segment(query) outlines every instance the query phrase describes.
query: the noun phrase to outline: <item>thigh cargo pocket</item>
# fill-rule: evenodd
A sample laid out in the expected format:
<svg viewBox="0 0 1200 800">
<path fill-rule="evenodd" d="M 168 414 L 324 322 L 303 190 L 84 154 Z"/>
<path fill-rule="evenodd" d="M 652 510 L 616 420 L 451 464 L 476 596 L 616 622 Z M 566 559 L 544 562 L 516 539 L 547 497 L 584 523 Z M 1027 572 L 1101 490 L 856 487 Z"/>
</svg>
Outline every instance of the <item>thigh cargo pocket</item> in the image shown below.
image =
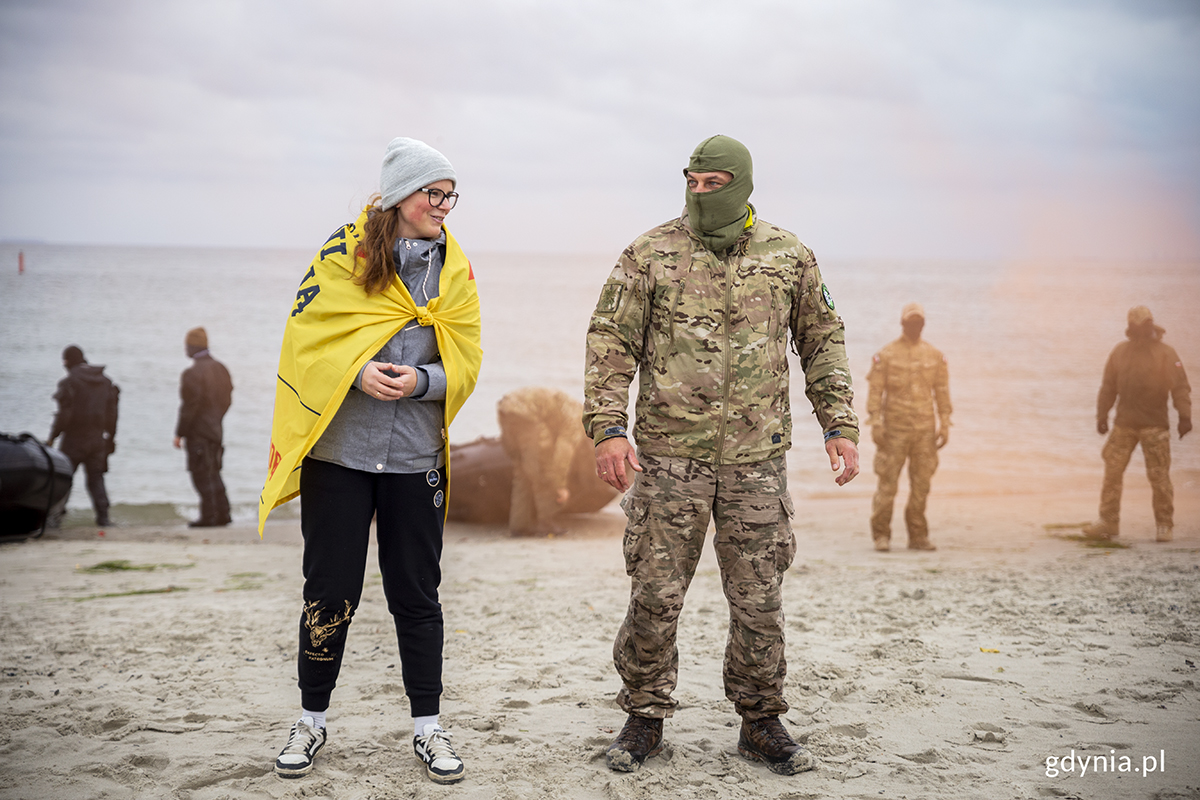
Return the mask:
<svg viewBox="0 0 1200 800">
<path fill-rule="evenodd" d="M 693 564 L 699 558 L 709 521 L 708 506 L 694 498 L 665 500 L 659 497 L 632 496 L 622 502 L 628 518 L 623 541 L 623 550 L 628 574 L 632 576 L 636 573 L 647 579 L 677 574 L 680 565 Z"/>
<path fill-rule="evenodd" d="M 780 539 L 776 547 L 776 564 L 777 572 L 781 573 L 787 570 L 793 562 L 797 551 L 797 541 L 791 523 L 795 515 L 794 504 L 790 494 L 784 494 L 780 499 L 782 522 L 780 526 Z"/>
<path fill-rule="evenodd" d="M 648 500 L 629 493 L 621 500 L 621 506 L 628 518 L 623 538 L 622 547 L 627 575 L 633 575 L 637 565 L 648 557 L 647 549 L 649 540 L 647 520 L 650 505 Z"/>
</svg>

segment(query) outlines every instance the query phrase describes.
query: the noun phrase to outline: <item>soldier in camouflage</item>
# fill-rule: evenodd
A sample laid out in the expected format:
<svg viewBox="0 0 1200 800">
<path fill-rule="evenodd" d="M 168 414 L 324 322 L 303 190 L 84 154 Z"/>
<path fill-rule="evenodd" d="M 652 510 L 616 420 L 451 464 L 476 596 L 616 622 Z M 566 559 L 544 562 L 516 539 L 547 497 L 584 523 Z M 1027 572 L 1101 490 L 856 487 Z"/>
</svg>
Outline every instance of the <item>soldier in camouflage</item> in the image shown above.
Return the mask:
<svg viewBox="0 0 1200 800">
<path fill-rule="evenodd" d="M 752 163 L 747 148 L 727 136 L 714 136 L 699 144 L 684 171 L 687 182 L 685 214 L 640 236 L 622 254 L 603 289 L 588 330 L 583 425 L 595 443 L 597 474 L 620 492 L 633 487 L 623 503 L 628 520 L 622 549 L 632 584 L 630 604 L 614 645 L 614 662 L 624 684 L 616 700 L 630 717 L 606 756 L 611 769 L 630 772 L 661 749 L 663 720 L 672 715 L 678 670 L 677 623 L 711 518 L 716 523 L 715 548 L 731 614 L 724 665 L 724 690 L 742 719 L 739 752 L 785 775 L 812 768 L 812 757 L 791 739 L 778 717 L 789 709 L 782 692 L 786 670 L 781 583 L 797 549 L 789 520 L 794 512 L 786 481 L 785 454 L 791 444 L 787 347 L 789 338 L 805 373 L 806 392 L 824 432 L 826 450 L 840 486 L 858 474 L 858 433 L 842 325 L 811 251 L 791 233 L 759 219 L 748 199 L 752 189 Z M 639 379 L 632 447 L 626 435 L 628 393 L 636 373 Z"/>
<path fill-rule="evenodd" d="M 1181 359 L 1173 348 L 1161 341 L 1165 330 L 1154 323 L 1151 311 L 1146 306 L 1136 306 L 1128 311 L 1127 341 L 1118 344 L 1108 358 L 1097 400 L 1097 432 L 1109 435 L 1102 451 L 1105 467 L 1098 521 L 1084 526 L 1084 534 L 1090 538 L 1111 539 L 1118 537 L 1123 476 L 1134 450 L 1141 444 L 1147 474 L 1152 490 L 1152 504 L 1156 525 L 1156 541 L 1167 542 L 1173 539 L 1173 488 L 1170 478 L 1170 432 L 1167 400 L 1170 395 L 1178 415 L 1178 434 L 1181 439 L 1192 430 L 1190 387 Z M 1107 416 L 1115 402 L 1117 409 L 1110 434 Z"/>
<path fill-rule="evenodd" d="M 902 336 L 884 347 L 873 359 L 869 375 L 868 414 L 867 425 L 871 426 L 872 439 L 877 447 L 874 466 L 878 481 L 872 509 L 871 528 L 875 550 L 889 551 L 893 505 L 902 469 L 908 463 L 910 489 L 905 515 L 909 550 L 936 550 L 929 540 L 925 510 L 932 477 L 938 465 L 938 452 L 948 441 L 952 409 L 949 394 L 947 364 L 942 353 L 920 337 L 926 319 L 923 308 L 917 303 L 909 303 L 901 311 Z"/>
</svg>

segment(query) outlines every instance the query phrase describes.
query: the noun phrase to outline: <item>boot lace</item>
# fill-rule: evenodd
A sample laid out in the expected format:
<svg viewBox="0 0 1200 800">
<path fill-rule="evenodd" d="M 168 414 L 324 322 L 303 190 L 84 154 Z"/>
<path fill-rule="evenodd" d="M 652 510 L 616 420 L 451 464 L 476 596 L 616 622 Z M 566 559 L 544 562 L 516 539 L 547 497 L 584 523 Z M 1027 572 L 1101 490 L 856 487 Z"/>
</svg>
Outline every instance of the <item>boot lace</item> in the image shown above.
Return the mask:
<svg viewBox="0 0 1200 800">
<path fill-rule="evenodd" d="M 779 750 L 796 746 L 795 742 L 777 717 L 771 717 L 750 722 L 751 732 L 756 733 L 764 739 L 764 744 L 768 744 Z"/>
<path fill-rule="evenodd" d="M 654 720 L 633 715 L 626 724 L 617 739 L 617 743 L 622 749 L 642 751 L 649 750 L 656 740 L 658 733 Z"/>
</svg>

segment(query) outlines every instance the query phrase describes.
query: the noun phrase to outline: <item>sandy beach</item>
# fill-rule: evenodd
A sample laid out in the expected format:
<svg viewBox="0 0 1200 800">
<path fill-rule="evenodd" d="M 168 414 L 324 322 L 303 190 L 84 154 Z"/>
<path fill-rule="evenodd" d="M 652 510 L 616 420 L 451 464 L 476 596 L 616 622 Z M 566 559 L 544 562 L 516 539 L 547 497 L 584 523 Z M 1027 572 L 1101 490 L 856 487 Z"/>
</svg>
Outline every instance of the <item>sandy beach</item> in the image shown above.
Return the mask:
<svg viewBox="0 0 1200 800">
<path fill-rule="evenodd" d="M 74 469 L 68 498 L 23 458 L 0 464 L 0 503 L 65 513 L 60 527 L 0 548 L 0 800 L 1200 800 L 1200 430 L 1190 431 L 1200 366 L 1200 0 L 1072 2 L 486 2 L 197 2 L 7 0 L 0 8 L 0 436 L 28 436 L 82 456 L 70 440 L 105 418 L 104 500 L 97 457 Z M 677 711 L 665 724 L 665 748 L 634 774 L 609 771 L 604 754 L 625 723 L 611 649 L 630 602 L 620 505 L 565 518 L 555 536 L 511 537 L 505 525 L 463 523 L 470 499 L 499 519 L 515 456 L 480 445 L 474 485 L 457 448 L 500 436 L 503 399 L 529 386 L 557 390 L 590 407 L 584 434 L 622 424 L 634 444 L 722 463 L 785 450 L 798 552 L 784 579 L 787 728 L 814 756 L 814 770 L 784 777 L 738 754 L 740 721 L 722 686 L 730 616 L 710 535 L 679 621 Z M 397 640 L 373 543 L 321 749 L 308 775 L 285 780 L 273 768 L 301 711 L 297 664 L 304 603 L 299 499 L 258 518 L 302 454 L 358 467 L 386 498 L 445 445 L 448 470 L 432 489 L 447 510 L 440 596 L 446 620 L 440 721 L 466 765 L 463 782 L 435 785 L 416 756 Z M 876 449 L 870 427 L 924 418 L 927 374 L 936 373 L 937 462 L 927 514 L 934 551 L 906 549 L 907 471 L 894 505 L 892 551 L 875 552 L 870 531 Z M 1129 363 L 1117 384 L 1120 427 L 1159 428 L 1166 377 L 1175 537 L 1158 543 L 1141 445 L 1125 472 L 1120 538 L 1090 542 L 1081 531 L 1098 516 L 1106 443 L 1120 439 L 1108 363 Z M 219 422 L 195 408 L 196 329 L 233 384 Z M 849 405 L 859 428 L 859 477 L 838 488 L 824 436 L 850 433 Z M 385 392 L 360 359 L 421 367 L 425 391 Z M 72 346 L 120 390 L 101 404 L 63 367 Z M 920 305 L 922 349 L 891 359 L 909 304 Z M 1146 308 L 1173 352 L 1127 347 Z M 357 501 L 337 484 L 329 494 L 330 538 Z M 229 505 L 210 510 L 214 455 Z M 540 489 L 557 488 L 552 457 L 535 466 Z M 232 520 L 226 528 L 189 529 L 199 518 Z M 567 501 L 586 509 L 577 480 Z"/>
<path fill-rule="evenodd" d="M 720 672 L 727 617 L 711 549 L 700 566 L 681 622 L 679 712 L 666 725 L 667 749 L 636 774 L 611 773 L 602 755 L 624 718 L 612 701 L 619 684 L 609 658 L 629 589 L 619 554 L 623 518 L 614 503 L 596 515 L 571 519 L 569 534 L 551 539 L 512 539 L 502 529 L 453 524 L 447 529 L 442 593 L 447 635 L 443 719 L 467 765 L 466 781 L 448 788 L 429 783 L 414 757 L 393 632 L 373 565 L 329 718 L 330 741 L 308 777 L 288 782 L 273 775 L 272 762 L 296 713 L 295 662 L 301 547 L 296 520 L 271 520 L 261 543 L 250 525 L 198 532 L 178 527 L 69 528 L 0 548 L 0 593 L 3 609 L 0 691 L 8 711 L 0 735 L 0 798 L 177 798 L 181 800 L 236 798 L 792 798 L 1196 798 L 1200 788 L 1200 474 L 1176 473 L 1176 541 L 1154 543 L 1148 487 L 1136 464 L 1128 471 L 1122 548 L 1088 547 L 1069 526 L 1092 518 L 1098 486 L 996 488 L 936 480 L 929 514 L 938 551 L 874 553 L 866 531 L 872 476 L 839 491 L 797 497 L 800 554 L 786 581 L 789 727 L 820 759 L 816 771 L 783 778 L 736 755 L 736 717 L 722 693 Z"/>
</svg>

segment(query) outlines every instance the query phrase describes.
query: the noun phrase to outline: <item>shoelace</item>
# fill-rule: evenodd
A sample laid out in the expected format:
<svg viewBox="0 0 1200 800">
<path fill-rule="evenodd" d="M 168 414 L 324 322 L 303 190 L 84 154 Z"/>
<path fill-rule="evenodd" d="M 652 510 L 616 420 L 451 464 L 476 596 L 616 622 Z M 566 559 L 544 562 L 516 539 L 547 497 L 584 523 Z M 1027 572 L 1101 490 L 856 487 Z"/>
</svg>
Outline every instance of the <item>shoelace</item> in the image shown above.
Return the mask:
<svg viewBox="0 0 1200 800">
<path fill-rule="evenodd" d="M 619 738 L 639 750 L 644 750 L 649 748 L 656 736 L 657 732 L 653 723 L 647 722 L 637 722 L 630 725 L 624 730 Z"/>
<path fill-rule="evenodd" d="M 780 749 L 795 745 L 793 741 L 782 724 L 778 719 L 766 719 L 752 722 L 751 725 L 752 730 L 756 727 L 766 739 L 772 744 Z"/>
<path fill-rule="evenodd" d="M 308 726 L 297 723 L 294 727 L 288 741 L 281 754 L 306 754 L 312 745 L 316 742 L 318 738 L 316 730 Z"/>
<path fill-rule="evenodd" d="M 449 741 L 450 733 L 443 730 L 435 730 L 426 737 L 424 737 L 423 745 L 427 751 L 431 754 L 434 760 L 441 758 L 445 758 L 459 760 Z"/>
</svg>

